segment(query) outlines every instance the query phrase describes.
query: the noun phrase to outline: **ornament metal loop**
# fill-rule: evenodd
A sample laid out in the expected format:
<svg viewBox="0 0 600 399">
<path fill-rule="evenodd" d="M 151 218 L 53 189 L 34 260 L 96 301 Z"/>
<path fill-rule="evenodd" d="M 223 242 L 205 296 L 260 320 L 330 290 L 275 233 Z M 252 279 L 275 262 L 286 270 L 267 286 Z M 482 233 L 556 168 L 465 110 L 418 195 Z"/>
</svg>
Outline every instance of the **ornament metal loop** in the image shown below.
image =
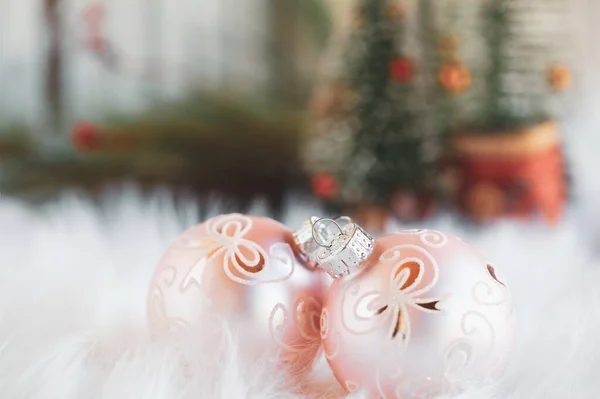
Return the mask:
<svg viewBox="0 0 600 399">
<path fill-rule="evenodd" d="M 328 240 L 332 241 L 334 237 L 341 233 L 344 226 L 353 222 L 350 218 L 346 216 L 337 217 L 331 219 L 312 216 L 304 222 L 300 228 L 293 233 L 293 239 L 296 248 L 305 259 L 309 267 L 315 268 L 319 265 L 316 262 L 316 253 L 318 249 L 328 245 L 323 240 Z M 331 221 L 337 226 L 339 233 L 327 228 L 327 224 L 322 222 L 326 220 Z"/>
<path fill-rule="evenodd" d="M 316 251 L 315 262 L 329 274 L 334 278 L 339 278 L 356 270 L 366 261 L 373 251 L 375 240 L 364 229 L 347 218 L 350 222 L 343 226 L 341 226 L 333 220 L 340 229 L 340 233 L 334 236 L 329 245 L 319 245 L 322 247 Z"/>
<path fill-rule="evenodd" d="M 330 248 L 334 240 L 332 239 L 330 243 L 328 244 L 324 244 L 321 240 L 320 242 L 321 238 L 315 233 L 317 232 L 316 228 L 318 227 L 319 223 L 323 223 L 327 221 L 333 223 L 338 229 L 340 234 L 344 233 L 343 232 L 342 226 L 334 219 L 328 218 L 321 218 L 314 222 L 311 230 L 312 234 L 312 237 L 316 244 L 324 248 Z"/>
</svg>

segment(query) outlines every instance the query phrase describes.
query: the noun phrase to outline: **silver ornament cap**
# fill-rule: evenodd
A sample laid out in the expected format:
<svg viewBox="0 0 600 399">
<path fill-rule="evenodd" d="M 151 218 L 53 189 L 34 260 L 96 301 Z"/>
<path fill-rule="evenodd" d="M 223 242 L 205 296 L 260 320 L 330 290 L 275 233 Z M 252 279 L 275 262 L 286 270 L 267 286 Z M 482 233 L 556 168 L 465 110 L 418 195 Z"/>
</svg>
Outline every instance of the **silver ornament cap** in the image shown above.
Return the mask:
<svg viewBox="0 0 600 399">
<path fill-rule="evenodd" d="M 334 219 L 329 219 L 339 227 L 339 232 L 326 244 L 321 241 L 317 238 L 315 240 L 320 247 L 316 252 L 315 257 L 315 262 L 331 276 L 337 279 L 350 274 L 359 269 L 362 264 L 367 260 L 374 250 L 375 239 L 361 227 L 351 221 L 341 227 Z M 327 219 L 322 219 L 314 223 L 313 232 L 317 226 Z"/>
<path fill-rule="evenodd" d="M 296 247 L 307 262 L 309 266 L 314 268 L 318 266 L 316 259 L 316 253 L 321 247 L 323 242 L 327 243 L 332 241 L 336 234 L 336 231 L 331 231 L 325 223 L 320 223 L 323 219 L 313 216 L 303 222 L 301 226 L 293 233 L 293 240 Z M 332 219 L 340 228 L 351 222 L 350 218 L 343 216 Z"/>
</svg>

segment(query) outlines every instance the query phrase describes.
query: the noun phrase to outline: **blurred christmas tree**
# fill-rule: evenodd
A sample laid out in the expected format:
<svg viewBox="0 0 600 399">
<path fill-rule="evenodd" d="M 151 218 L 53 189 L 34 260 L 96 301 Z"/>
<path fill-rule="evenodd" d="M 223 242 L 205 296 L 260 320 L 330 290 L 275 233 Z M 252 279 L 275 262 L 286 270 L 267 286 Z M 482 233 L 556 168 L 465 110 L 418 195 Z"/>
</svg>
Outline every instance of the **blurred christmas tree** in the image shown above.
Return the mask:
<svg viewBox="0 0 600 399">
<path fill-rule="evenodd" d="M 353 5 L 351 25 L 340 40 L 334 42 L 329 56 L 332 64 L 326 66 L 327 73 L 314 101 L 314 125 L 305 152 L 305 162 L 313 176 L 313 192 L 334 207 L 356 207 L 355 217 L 363 218 L 363 223 L 376 223 L 375 228 L 380 228 L 387 215 L 386 209 L 391 207 L 402 217 L 422 217 L 430 207 L 427 201 L 435 192 L 435 164 L 438 154 L 438 130 L 427 116 L 432 114 L 427 83 L 430 75 L 431 57 L 423 43 L 429 40 L 430 1 L 362 0 Z"/>
<path fill-rule="evenodd" d="M 557 109 L 556 94 L 567 89 L 571 81 L 571 73 L 564 64 L 569 46 L 568 18 L 569 14 L 568 2 L 564 0 L 441 0 L 440 29 L 444 33 L 439 37 L 438 49 L 443 60 L 438 76 L 440 83 L 447 92 L 452 108 L 451 129 L 457 130 L 495 134 L 536 125 L 555 118 Z"/>
<path fill-rule="evenodd" d="M 440 30 L 444 32 L 438 45 L 442 61 L 438 73 L 439 82 L 447 93 L 445 108 L 455 157 L 455 167 L 452 174 L 458 205 L 471 216 L 483 220 L 505 215 L 527 216 L 540 212 L 548 220 L 555 220 L 560 215 L 565 198 L 565 188 L 563 164 L 556 123 L 559 94 L 569 87 L 571 80 L 571 72 L 564 64 L 568 47 L 568 2 L 564 0 L 447 0 L 440 2 Z"/>
<path fill-rule="evenodd" d="M 566 0 L 441 0 L 437 1 L 363 0 L 354 5 L 350 24 L 334 41 L 325 66 L 326 74 L 315 97 L 311 133 L 304 158 L 308 169 L 313 176 L 313 191 L 327 203 L 339 207 L 357 207 L 360 211 L 377 209 L 373 216 L 381 225 L 389 211 L 403 219 L 427 215 L 435 198 L 436 202 L 448 199 L 479 220 L 505 215 L 528 216 L 540 211 L 547 220 L 555 220 L 560 215 L 565 198 L 563 163 L 556 122 L 559 96 L 571 83 L 571 72 L 565 64 L 568 45 L 568 9 Z"/>
</svg>

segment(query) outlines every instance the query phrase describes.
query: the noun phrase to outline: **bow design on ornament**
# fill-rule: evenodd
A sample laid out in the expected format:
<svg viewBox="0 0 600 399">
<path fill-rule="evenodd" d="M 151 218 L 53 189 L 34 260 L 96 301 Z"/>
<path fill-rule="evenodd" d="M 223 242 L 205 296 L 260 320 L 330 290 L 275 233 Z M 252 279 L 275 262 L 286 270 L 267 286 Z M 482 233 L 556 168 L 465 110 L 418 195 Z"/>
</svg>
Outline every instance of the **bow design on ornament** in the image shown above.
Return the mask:
<svg viewBox="0 0 600 399">
<path fill-rule="evenodd" d="M 204 254 L 191 270 L 185 280 L 187 281 L 195 271 L 200 272 L 207 263 L 216 258 L 222 256 L 225 274 L 232 280 L 241 284 L 250 285 L 283 281 L 287 279 L 294 273 L 294 257 L 290 246 L 284 242 L 274 243 L 269 249 L 269 254 L 257 243 L 243 237 L 252 229 L 253 224 L 251 218 L 238 214 L 217 216 L 206 223 L 206 232 L 199 236 L 195 236 L 191 239 L 183 238 L 183 245 L 187 248 L 194 249 L 203 248 Z M 273 260 L 281 261 L 286 267 L 281 270 L 290 270 L 284 276 L 278 276 L 273 274 L 269 264 Z M 260 278 L 266 275 L 270 277 Z"/>
<path fill-rule="evenodd" d="M 441 310 L 437 306 L 441 299 L 429 297 L 426 295 L 437 283 L 439 273 L 438 264 L 432 255 L 425 249 L 419 246 L 410 244 L 396 245 L 382 253 L 379 260 L 383 262 L 396 262 L 390 273 L 388 291 L 371 291 L 361 295 L 356 302 L 353 313 L 355 322 L 366 322 L 371 326 L 366 330 L 359 330 L 352 328 L 345 322 L 347 328 L 352 332 L 362 334 L 370 332 L 385 324 L 389 325 L 387 336 L 392 340 L 399 340 L 401 346 L 406 346 L 410 340 L 411 331 L 410 308 L 424 313 L 437 313 Z M 354 285 L 354 288 L 348 288 L 356 296 L 359 289 L 358 285 Z M 373 323 L 374 318 L 377 322 Z"/>
</svg>

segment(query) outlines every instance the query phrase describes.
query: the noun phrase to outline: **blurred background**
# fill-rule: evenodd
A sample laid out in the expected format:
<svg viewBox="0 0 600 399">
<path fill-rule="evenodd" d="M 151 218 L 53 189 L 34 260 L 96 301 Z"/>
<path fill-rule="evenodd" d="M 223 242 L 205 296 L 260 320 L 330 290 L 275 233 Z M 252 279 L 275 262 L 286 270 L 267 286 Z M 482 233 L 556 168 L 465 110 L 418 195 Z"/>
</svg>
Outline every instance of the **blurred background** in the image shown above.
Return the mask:
<svg viewBox="0 0 600 399">
<path fill-rule="evenodd" d="M 70 189 L 94 196 L 126 182 L 147 190 L 162 187 L 197 198 L 199 204 L 214 195 L 241 212 L 256 198 L 264 198 L 275 216 L 290 195 L 318 200 L 333 212 L 349 212 L 373 230 L 381 229 L 391 218 L 414 221 L 449 211 L 481 223 L 504 218 L 541 219 L 550 226 L 560 220 L 569 204 L 586 195 L 594 177 L 578 160 L 600 140 L 598 117 L 600 110 L 600 53 L 596 51 L 600 18 L 600 3 L 593 0 L 123 0 L 0 0 L 0 193 L 38 204 Z"/>
</svg>

